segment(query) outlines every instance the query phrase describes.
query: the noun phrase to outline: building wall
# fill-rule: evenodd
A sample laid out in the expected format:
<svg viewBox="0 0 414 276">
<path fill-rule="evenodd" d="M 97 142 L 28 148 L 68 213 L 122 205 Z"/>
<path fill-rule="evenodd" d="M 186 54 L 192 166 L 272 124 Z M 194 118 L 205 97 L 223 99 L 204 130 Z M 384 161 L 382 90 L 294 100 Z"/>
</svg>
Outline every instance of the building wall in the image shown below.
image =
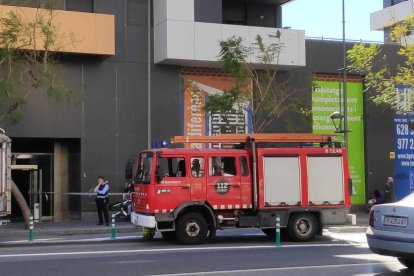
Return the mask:
<svg viewBox="0 0 414 276">
<path fill-rule="evenodd" d="M 95 1 L 94 12 L 114 14 L 116 19 L 116 52 L 113 57 L 107 58 L 80 56 L 60 56 L 62 82 L 73 91 L 71 104 L 57 103 L 40 93 L 33 93 L 26 104 L 22 107 L 23 119 L 20 124 L 6 126 L 9 136 L 16 138 L 30 137 L 43 138 L 81 138 L 81 144 L 80 151 L 81 159 L 80 171 L 81 175 L 81 184 L 78 191 L 86 192 L 95 184 L 95 180 L 98 175 L 105 175 L 111 182 L 112 191 L 121 191 L 123 187 L 124 166 L 127 159 L 130 155 L 146 147 L 147 143 L 147 56 L 147 0 L 134 0 L 135 5 L 131 6 L 130 0 L 110 0 L 106 1 Z M 82 199 L 82 211 L 95 208 L 87 203 L 87 199 Z M 164 74 L 158 77 L 159 71 L 155 70 L 153 78 L 164 78 Z M 70 170 L 75 171 L 80 170 L 72 167 Z M 127 12 L 127 8 L 135 8 Z"/>
<path fill-rule="evenodd" d="M 98 175 L 105 175 L 111 181 L 111 192 L 123 191 L 124 181 L 124 166 L 129 156 L 143 150 L 153 141 L 160 141 L 181 133 L 181 116 L 183 85 L 182 75 L 199 70 L 202 74 L 222 74 L 215 69 L 184 68 L 173 65 L 154 65 L 152 56 L 148 59 L 148 29 L 147 0 L 108 0 L 94 2 L 94 12 L 115 14 L 116 42 L 116 54 L 109 58 L 82 56 L 60 56 L 62 82 L 74 92 L 71 104 L 57 103 L 38 93 L 34 93 L 22 108 L 24 118 L 20 124 L 4 126 L 12 138 L 30 138 L 49 139 L 72 138 L 80 140 L 80 145 L 69 146 L 69 175 L 78 175 L 70 178 L 68 191 L 86 192 L 95 185 L 95 180 Z M 390 113 L 384 112 L 377 107 L 367 103 L 365 123 L 367 131 L 366 136 L 367 183 L 370 190 L 383 185 L 386 177 L 392 174 L 393 168 L 392 163 L 389 159 L 389 151 L 393 144 L 392 122 Z M 311 102 L 312 73 L 328 73 L 337 74 L 337 70 L 342 67 L 342 46 L 340 42 L 306 40 L 306 66 L 302 68 L 292 69 L 294 88 L 298 90 L 298 98 L 310 108 Z M 273 123 L 269 128 L 268 132 L 280 132 L 290 130 L 289 125 L 293 122 L 296 131 L 311 132 L 311 125 L 299 116 L 296 112 Z M 87 198 L 72 200 L 69 204 L 69 210 L 75 210 L 80 203 L 79 211 L 94 211 L 95 205 Z M 151 123 L 150 142 L 148 139 L 148 84 L 151 92 Z M 212 8 L 204 15 L 196 15 L 201 20 L 217 21 L 218 17 L 211 17 L 214 13 Z M 196 0 L 195 5 L 196 11 L 204 11 L 203 2 Z M 150 66 L 151 82 L 148 83 L 148 61 L 151 61 Z M 76 166 L 77 160 L 80 160 L 80 165 Z M 153 52 L 153 44 L 149 50 Z M 217 6 L 219 1 L 213 1 Z"/>
</svg>

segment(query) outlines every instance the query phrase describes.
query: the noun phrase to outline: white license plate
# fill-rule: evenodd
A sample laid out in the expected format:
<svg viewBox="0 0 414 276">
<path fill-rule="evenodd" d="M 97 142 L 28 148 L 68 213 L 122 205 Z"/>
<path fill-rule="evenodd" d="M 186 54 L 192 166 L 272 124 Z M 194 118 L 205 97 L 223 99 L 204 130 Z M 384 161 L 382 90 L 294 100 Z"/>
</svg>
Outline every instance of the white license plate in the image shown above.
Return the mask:
<svg viewBox="0 0 414 276">
<path fill-rule="evenodd" d="M 384 223 L 384 225 L 392 226 L 405 227 L 407 226 L 408 219 L 403 217 L 387 216 L 385 216 Z"/>
</svg>

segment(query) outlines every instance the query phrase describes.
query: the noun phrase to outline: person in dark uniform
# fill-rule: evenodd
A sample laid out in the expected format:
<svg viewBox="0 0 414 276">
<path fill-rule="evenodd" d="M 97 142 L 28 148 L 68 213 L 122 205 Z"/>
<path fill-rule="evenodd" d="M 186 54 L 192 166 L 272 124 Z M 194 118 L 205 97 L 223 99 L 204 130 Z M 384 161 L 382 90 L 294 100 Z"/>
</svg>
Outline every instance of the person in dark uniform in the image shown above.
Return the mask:
<svg viewBox="0 0 414 276">
<path fill-rule="evenodd" d="M 96 194 L 96 201 L 98 216 L 99 220 L 98 225 L 103 225 L 103 218 L 105 221 L 106 226 L 109 226 L 108 204 L 109 192 L 109 186 L 108 181 L 103 178 L 105 177 L 100 176 L 97 180 L 97 185 L 94 190 Z"/>
</svg>

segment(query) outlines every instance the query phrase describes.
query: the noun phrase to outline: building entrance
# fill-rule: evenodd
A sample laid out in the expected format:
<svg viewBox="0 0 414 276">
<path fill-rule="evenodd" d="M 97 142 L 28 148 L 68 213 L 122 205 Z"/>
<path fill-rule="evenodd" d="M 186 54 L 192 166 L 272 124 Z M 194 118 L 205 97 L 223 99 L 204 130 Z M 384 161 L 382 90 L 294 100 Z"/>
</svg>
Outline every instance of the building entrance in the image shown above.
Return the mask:
<svg viewBox="0 0 414 276">
<path fill-rule="evenodd" d="M 53 155 L 47 154 L 19 154 L 13 154 L 14 163 L 12 166 L 12 178 L 23 195 L 34 217 L 35 221 L 49 220 L 53 219 L 53 202 L 54 198 L 53 193 L 53 183 L 52 179 L 53 173 Z M 12 212 L 11 216 L 12 220 L 21 220 L 23 219 L 21 211 L 15 199 L 13 197 L 12 204 Z"/>
</svg>

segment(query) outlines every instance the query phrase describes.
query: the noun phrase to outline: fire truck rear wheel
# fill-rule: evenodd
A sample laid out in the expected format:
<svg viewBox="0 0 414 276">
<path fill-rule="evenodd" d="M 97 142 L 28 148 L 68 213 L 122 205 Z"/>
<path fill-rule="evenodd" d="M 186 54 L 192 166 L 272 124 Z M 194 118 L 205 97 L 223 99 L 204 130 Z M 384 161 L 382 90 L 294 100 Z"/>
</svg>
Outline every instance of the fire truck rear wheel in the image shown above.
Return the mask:
<svg viewBox="0 0 414 276">
<path fill-rule="evenodd" d="M 205 219 L 201 214 L 197 213 L 188 213 L 181 216 L 178 220 L 176 226 L 176 236 L 179 242 L 186 244 L 199 244 L 205 241 L 207 237 L 208 229 L 208 225 Z"/>
<path fill-rule="evenodd" d="M 314 238 L 318 231 L 318 222 L 314 215 L 307 213 L 298 213 L 291 216 L 289 220 L 288 231 L 290 238 L 295 241 L 310 241 Z"/>
</svg>

